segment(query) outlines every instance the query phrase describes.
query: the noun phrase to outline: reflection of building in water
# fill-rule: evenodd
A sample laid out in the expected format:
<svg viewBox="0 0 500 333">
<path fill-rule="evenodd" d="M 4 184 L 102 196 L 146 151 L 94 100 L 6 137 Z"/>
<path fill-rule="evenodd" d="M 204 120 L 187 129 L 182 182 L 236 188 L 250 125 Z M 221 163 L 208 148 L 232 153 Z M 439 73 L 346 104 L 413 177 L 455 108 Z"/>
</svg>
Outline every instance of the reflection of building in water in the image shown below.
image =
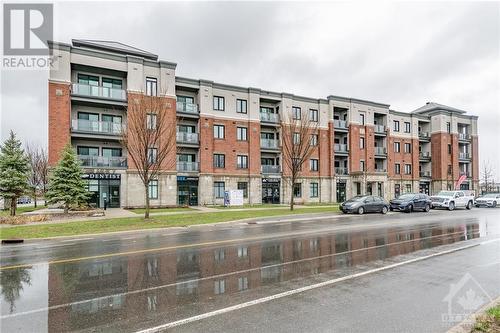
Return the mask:
<svg viewBox="0 0 500 333">
<path fill-rule="evenodd" d="M 251 291 L 264 286 L 335 270 L 340 274 L 346 268 L 346 275 L 353 266 L 454 242 L 479 237 L 479 224 L 475 224 L 438 228 L 428 226 L 386 229 L 324 235 L 216 248 L 182 249 L 174 251 L 101 260 L 93 262 L 89 261 L 66 265 L 51 265 L 49 275 L 49 306 L 72 303 L 70 307 L 63 307 L 49 311 L 49 330 L 58 332 L 111 325 L 125 325 L 125 319 L 132 324 L 155 318 L 160 313 L 163 321 L 182 318 L 188 313 L 231 301 L 235 295 L 244 298 L 252 297 Z"/>
</svg>

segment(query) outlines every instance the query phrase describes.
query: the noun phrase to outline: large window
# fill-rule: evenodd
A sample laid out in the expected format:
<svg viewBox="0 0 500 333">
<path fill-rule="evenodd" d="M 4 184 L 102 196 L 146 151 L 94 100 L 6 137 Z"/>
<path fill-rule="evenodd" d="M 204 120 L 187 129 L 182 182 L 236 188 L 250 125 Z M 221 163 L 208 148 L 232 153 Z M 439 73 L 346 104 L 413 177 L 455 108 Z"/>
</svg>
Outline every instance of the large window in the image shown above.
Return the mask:
<svg viewBox="0 0 500 333">
<path fill-rule="evenodd" d="M 146 77 L 146 95 L 151 96 L 157 96 L 157 79 L 148 77 L 147 79 Z"/>
<path fill-rule="evenodd" d="M 295 198 L 299 198 L 302 197 L 302 184 L 300 183 L 295 183 L 293 187 L 293 194 Z"/>
<path fill-rule="evenodd" d="M 147 129 L 153 130 L 157 128 L 157 114 L 152 113 L 148 113 L 147 116 Z"/>
<path fill-rule="evenodd" d="M 410 164 L 405 164 L 405 174 L 409 175 L 410 173 L 411 175 L 412 169 L 412 165 Z"/>
<path fill-rule="evenodd" d="M 393 128 L 394 132 L 399 132 L 400 130 L 400 122 L 396 120 L 394 120 L 393 123 Z"/>
<path fill-rule="evenodd" d="M 237 185 L 237 189 L 243 191 L 243 196 L 244 198 L 248 198 L 248 182 L 238 182 Z"/>
<path fill-rule="evenodd" d="M 237 99 L 236 102 L 237 106 L 236 111 L 238 113 L 247 113 L 247 100 L 239 99 Z"/>
<path fill-rule="evenodd" d="M 150 180 L 148 186 L 148 195 L 149 199 L 158 199 L 158 180 Z"/>
<path fill-rule="evenodd" d="M 395 153 L 399 153 L 400 151 L 400 142 L 394 142 L 394 151 Z"/>
<path fill-rule="evenodd" d="M 311 198 L 315 198 L 319 196 L 319 184 L 314 182 L 312 183 L 310 183 L 310 196 Z"/>
<path fill-rule="evenodd" d="M 77 153 L 78 155 L 89 156 L 99 156 L 99 148 L 97 147 L 90 147 L 78 146 L 77 149 Z"/>
<path fill-rule="evenodd" d="M 310 141 L 311 146 L 317 146 L 318 144 L 318 135 L 316 134 L 311 134 L 311 143 Z"/>
<path fill-rule="evenodd" d="M 404 146 L 405 153 L 411 153 L 411 144 L 409 143 L 405 143 Z"/>
<path fill-rule="evenodd" d="M 225 187 L 225 183 L 223 182 L 214 182 L 214 192 L 215 198 L 224 198 Z"/>
<path fill-rule="evenodd" d="M 157 162 L 157 148 L 148 148 L 148 161 L 151 165 L 152 164 Z"/>
<path fill-rule="evenodd" d="M 318 122 L 318 118 L 319 118 L 318 114 L 318 110 L 314 109 L 311 109 L 309 110 L 310 114 L 310 121 L 317 122 Z"/>
<path fill-rule="evenodd" d="M 223 154 L 214 154 L 214 167 L 217 168 L 225 168 L 225 155 Z"/>
<path fill-rule="evenodd" d="M 247 128 L 245 127 L 237 127 L 237 140 L 242 141 L 247 141 Z"/>
<path fill-rule="evenodd" d="M 317 159 L 310 159 L 310 170 L 313 171 L 318 171 L 319 169 L 319 160 Z"/>
<path fill-rule="evenodd" d="M 410 133 L 411 131 L 411 126 L 410 122 L 406 122 L 404 123 L 405 127 L 405 133 Z"/>
<path fill-rule="evenodd" d="M 122 92 L 120 91 L 122 88 L 122 80 L 118 79 L 108 78 L 102 78 L 102 84 L 103 88 L 102 92 L 104 97 L 118 98 L 122 98 Z"/>
<path fill-rule="evenodd" d="M 247 169 L 248 167 L 248 156 L 244 155 L 237 155 L 237 168 L 242 169 Z"/>
<path fill-rule="evenodd" d="M 292 107 L 292 116 L 294 120 L 300 120 L 301 118 L 301 108 L 299 107 Z"/>
<path fill-rule="evenodd" d="M 214 125 L 214 138 L 219 139 L 224 139 L 225 135 L 225 126 L 223 125 Z"/>
<path fill-rule="evenodd" d="M 395 174 L 400 174 L 401 172 L 400 166 L 401 167 L 400 163 L 395 163 Z"/>
<path fill-rule="evenodd" d="M 224 111 L 225 107 L 225 101 L 224 97 L 216 96 L 214 96 L 213 99 L 213 109 L 219 111 Z"/>
</svg>

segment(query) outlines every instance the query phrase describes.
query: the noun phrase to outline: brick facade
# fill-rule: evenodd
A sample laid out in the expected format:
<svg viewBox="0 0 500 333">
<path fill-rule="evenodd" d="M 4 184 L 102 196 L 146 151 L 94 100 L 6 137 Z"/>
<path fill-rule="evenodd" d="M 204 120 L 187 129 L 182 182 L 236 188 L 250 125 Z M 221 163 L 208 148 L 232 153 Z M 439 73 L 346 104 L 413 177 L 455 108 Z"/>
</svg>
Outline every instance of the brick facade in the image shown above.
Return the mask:
<svg viewBox="0 0 500 333">
<path fill-rule="evenodd" d="M 48 136 L 49 140 L 48 151 L 49 165 L 52 166 L 56 165 L 60 157 L 60 154 L 66 144 L 70 143 L 70 130 L 71 126 L 70 121 L 71 108 L 70 95 L 70 84 L 66 83 L 62 83 L 48 82 L 48 92 L 49 96 L 48 101 L 48 113 L 49 121 Z"/>
</svg>

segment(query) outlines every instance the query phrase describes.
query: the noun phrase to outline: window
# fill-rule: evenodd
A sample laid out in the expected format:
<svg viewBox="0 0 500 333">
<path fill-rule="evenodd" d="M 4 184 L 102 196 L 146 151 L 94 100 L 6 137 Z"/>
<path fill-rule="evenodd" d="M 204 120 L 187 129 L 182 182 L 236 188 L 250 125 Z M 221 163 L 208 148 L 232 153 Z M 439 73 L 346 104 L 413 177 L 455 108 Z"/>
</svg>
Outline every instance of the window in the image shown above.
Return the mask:
<svg viewBox="0 0 500 333">
<path fill-rule="evenodd" d="M 213 109 L 219 111 L 224 111 L 225 102 L 224 97 L 216 96 L 215 96 L 213 98 Z"/>
<path fill-rule="evenodd" d="M 296 144 L 300 144 L 300 133 L 296 132 L 294 132 L 293 135 L 293 143 Z"/>
<path fill-rule="evenodd" d="M 292 116 L 294 120 L 300 120 L 301 118 L 301 108 L 299 107 L 292 107 Z"/>
<path fill-rule="evenodd" d="M 313 171 L 318 171 L 319 169 L 319 160 L 317 159 L 310 159 L 310 170 Z"/>
<path fill-rule="evenodd" d="M 248 167 L 248 156 L 244 155 L 237 155 L 237 168 L 242 169 L 247 169 Z"/>
<path fill-rule="evenodd" d="M 157 114 L 152 113 L 148 113 L 147 116 L 147 129 L 152 130 L 156 129 L 157 127 Z"/>
<path fill-rule="evenodd" d="M 360 160 L 360 171 L 365 171 L 365 162 L 364 160 Z"/>
<path fill-rule="evenodd" d="M 149 199 L 158 199 L 158 180 L 150 180 L 148 184 L 148 195 Z"/>
<path fill-rule="evenodd" d="M 237 108 L 236 112 L 238 113 L 242 113 L 246 114 L 247 112 L 247 100 L 238 99 L 236 100 Z"/>
<path fill-rule="evenodd" d="M 151 96 L 157 96 L 157 79 L 155 78 L 146 77 L 146 95 Z"/>
<path fill-rule="evenodd" d="M 225 155 L 223 154 L 214 154 L 214 167 L 217 168 L 225 168 Z"/>
<path fill-rule="evenodd" d="M 365 139 L 364 137 L 360 137 L 359 145 L 359 149 L 364 149 L 365 147 Z"/>
<path fill-rule="evenodd" d="M 239 248 L 238 246 L 238 258 L 244 258 L 248 257 L 248 247 L 244 246 L 240 246 Z"/>
<path fill-rule="evenodd" d="M 214 125 L 214 138 L 219 139 L 224 139 L 225 135 L 225 126 L 223 125 Z"/>
<path fill-rule="evenodd" d="M 122 155 L 122 149 L 120 148 L 102 148 L 102 156 L 105 157 L 121 157 Z"/>
<path fill-rule="evenodd" d="M 215 198 L 224 198 L 225 187 L 225 183 L 223 182 L 214 182 L 214 192 Z"/>
<path fill-rule="evenodd" d="M 395 184 L 395 197 L 398 198 L 400 194 L 400 184 Z"/>
<path fill-rule="evenodd" d="M 452 173 L 452 165 L 448 165 L 447 170 L 448 175 L 451 175 Z"/>
<path fill-rule="evenodd" d="M 238 280 L 238 290 L 241 291 L 248 289 L 248 277 L 244 276 L 246 277 L 240 277 Z"/>
<path fill-rule="evenodd" d="M 409 143 L 405 143 L 404 145 L 404 149 L 405 153 L 411 153 L 411 144 Z"/>
<path fill-rule="evenodd" d="M 405 174 L 411 174 L 412 165 L 410 164 L 405 164 Z"/>
<path fill-rule="evenodd" d="M 295 198 L 301 198 L 302 196 L 302 188 L 301 183 L 295 183 L 293 189 L 293 194 Z"/>
<path fill-rule="evenodd" d="M 447 121 L 446 126 L 447 133 L 451 133 L 451 124 L 452 123 L 448 122 Z"/>
<path fill-rule="evenodd" d="M 411 131 L 411 126 L 410 122 L 406 122 L 404 123 L 405 127 L 405 133 L 410 133 Z"/>
<path fill-rule="evenodd" d="M 311 146 L 317 146 L 318 144 L 318 135 L 316 134 L 311 134 L 311 143 L 310 141 Z"/>
<path fill-rule="evenodd" d="M 224 294 L 225 292 L 225 280 L 218 280 L 214 282 L 214 294 L 218 295 L 220 294 Z"/>
<path fill-rule="evenodd" d="M 319 196 L 319 187 L 318 183 L 313 182 L 315 183 L 310 183 L 310 196 L 311 198 L 315 198 Z"/>
<path fill-rule="evenodd" d="M 400 151 L 400 142 L 394 142 L 394 151 L 395 153 L 399 153 Z"/>
<path fill-rule="evenodd" d="M 406 184 L 406 191 L 407 193 L 411 193 L 412 191 L 412 185 L 410 184 Z"/>
<path fill-rule="evenodd" d="M 152 164 L 157 162 L 157 148 L 148 148 L 148 161 L 151 165 Z"/>
<path fill-rule="evenodd" d="M 246 182 L 238 182 L 237 185 L 237 189 L 243 191 L 243 196 L 244 198 L 248 198 L 248 183 Z"/>
<path fill-rule="evenodd" d="M 361 125 L 365 125 L 365 115 L 366 114 L 362 113 L 360 115 L 360 123 Z"/>
<path fill-rule="evenodd" d="M 448 154 L 452 154 L 452 145 L 450 144 L 448 144 Z"/>
<path fill-rule="evenodd" d="M 318 122 L 318 110 L 314 109 L 311 109 L 309 110 L 310 114 L 310 120 L 314 122 Z"/>
<path fill-rule="evenodd" d="M 237 127 L 237 140 L 242 141 L 247 141 L 247 128 L 245 127 Z"/>
<path fill-rule="evenodd" d="M 396 120 L 394 120 L 393 123 L 393 128 L 394 132 L 399 132 L 400 130 L 400 122 Z"/>
<path fill-rule="evenodd" d="M 401 172 L 400 168 L 400 164 L 399 163 L 395 163 L 395 174 L 400 174 Z"/>
</svg>

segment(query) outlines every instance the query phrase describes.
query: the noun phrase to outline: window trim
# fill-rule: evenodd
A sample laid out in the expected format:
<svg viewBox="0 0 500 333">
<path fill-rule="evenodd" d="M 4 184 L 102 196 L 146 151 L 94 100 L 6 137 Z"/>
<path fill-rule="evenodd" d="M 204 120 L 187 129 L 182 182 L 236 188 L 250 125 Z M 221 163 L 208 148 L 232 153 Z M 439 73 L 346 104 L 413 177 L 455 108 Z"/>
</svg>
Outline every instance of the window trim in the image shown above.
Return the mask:
<svg viewBox="0 0 500 333">
<path fill-rule="evenodd" d="M 311 182 L 310 185 L 310 198 L 319 198 L 319 183 L 315 182 Z"/>
<path fill-rule="evenodd" d="M 245 99 L 236 99 L 236 113 L 245 114 L 247 114 L 248 110 L 248 101 Z M 242 107 L 243 105 L 245 106 L 244 111 L 243 111 Z M 238 110 L 239 109 L 241 110 Z"/>
<path fill-rule="evenodd" d="M 310 160 L 310 171 L 317 172 L 319 171 L 319 159 L 313 158 L 311 159 Z"/>
<path fill-rule="evenodd" d="M 318 109 L 309 109 L 309 115 L 310 121 L 315 122 L 319 122 L 319 113 Z"/>
<path fill-rule="evenodd" d="M 301 120 L 301 107 L 293 106 L 292 107 L 292 119 L 295 120 Z M 296 113 L 298 110 L 298 114 Z"/>
<path fill-rule="evenodd" d="M 213 135 L 214 139 L 223 140 L 225 139 L 225 125 L 215 124 L 213 126 Z M 222 137 L 220 137 L 221 131 L 220 131 L 222 128 Z M 217 129 L 217 137 L 216 134 L 216 127 Z"/>
<path fill-rule="evenodd" d="M 214 181 L 213 185 L 214 189 L 214 195 L 215 199 L 222 199 L 224 198 L 225 186 L 225 182 L 223 181 Z M 221 188 L 222 188 L 222 197 L 217 195 L 221 193 L 218 193 Z M 220 185 L 222 184 L 222 187 Z M 217 185 L 218 185 L 220 186 L 216 186 Z"/>
<path fill-rule="evenodd" d="M 400 121 L 398 120 L 393 120 L 393 131 L 396 132 L 400 132 Z"/>
<path fill-rule="evenodd" d="M 213 167 L 219 169 L 224 169 L 225 167 L 225 154 L 215 153 L 213 155 Z"/>
<path fill-rule="evenodd" d="M 156 179 L 150 179 L 148 183 L 148 198 L 150 199 L 157 200 L 159 196 L 159 181 Z M 154 192 L 154 189 L 156 189 L 156 192 Z"/>
<path fill-rule="evenodd" d="M 237 169 L 248 169 L 248 164 L 249 160 L 248 155 L 237 155 L 236 164 Z M 240 157 L 242 162 L 246 162 L 240 164 Z"/>
<path fill-rule="evenodd" d="M 237 141 L 248 141 L 248 127 L 238 126 L 237 125 L 236 133 L 237 131 L 237 135 L 236 137 Z M 240 134 L 240 131 L 243 135 L 244 132 L 244 139 L 241 135 L 242 138 L 239 138 Z"/>
<path fill-rule="evenodd" d="M 158 96 L 158 79 L 154 77 L 146 77 L 146 95 L 149 96 Z M 149 85 L 150 84 L 154 84 L 154 94 L 152 90 L 150 95 L 148 92 L 149 86 Z M 153 87 L 153 86 L 151 86 L 151 90 Z"/>
<path fill-rule="evenodd" d="M 223 96 L 218 96 L 214 95 L 213 98 L 213 110 L 218 111 L 225 111 L 225 97 Z M 222 109 L 221 106 L 221 100 L 222 102 Z M 217 106 L 216 103 L 216 99 L 217 101 Z"/>
</svg>

